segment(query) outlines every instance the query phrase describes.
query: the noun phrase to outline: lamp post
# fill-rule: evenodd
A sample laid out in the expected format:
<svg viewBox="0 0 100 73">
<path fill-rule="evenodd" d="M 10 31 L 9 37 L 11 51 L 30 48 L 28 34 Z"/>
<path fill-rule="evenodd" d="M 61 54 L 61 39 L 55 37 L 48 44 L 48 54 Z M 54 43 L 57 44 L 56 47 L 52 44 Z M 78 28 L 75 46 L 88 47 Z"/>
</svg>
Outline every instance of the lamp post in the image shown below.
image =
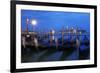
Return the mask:
<svg viewBox="0 0 100 73">
<path fill-rule="evenodd" d="M 35 33 L 34 32 L 34 26 L 38 25 L 37 24 L 37 20 L 33 19 L 32 18 L 31 23 L 33 26 L 33 38 Z"/>
<path fill-rule="evenodd" d="M 35 37 L 34 36 L 35 35 L 34 30 L 34 26 L 38 25 L 37 24 L 37 20 L 33 19 L 31 21 L 32 26 L 33 24 L 33 41 L 37 50 L 38 50 L 38 39 Z"/>
<path fill-rule="evenodd" d="M 37 20 L 33 19 L 32 18 L 31 23 L 33 26 L 33 38 L 35 34 L 34 31 L 34 26 L 38 25 L 37 24 Z"/>
<path fill-rule="evenodd" d="M 29 20 L 30 19 L 26 18 L 26 31 L 28 34 L 28 26 Z"/>
<path fill-rule="evenodd" d="M 55 39 L 54 34 L 55 34 L 55 30 L 53 28 L 50 32 L 50 44 L 51 46 L 54 39 Z"/>
<path fill-rule="evenodd" d="M 31 21 L 32 26 L 33 25 L 37 25 L 37 20 L 33 19 Z"/>
<path fill-rule="evenodd" d="M 34 30 L 34 26 L 38 25 L 37 24 L 37 20 L 33 19 L 32 18 L 31 23 L 33 26 L 33 32 Z"/>
</svg>

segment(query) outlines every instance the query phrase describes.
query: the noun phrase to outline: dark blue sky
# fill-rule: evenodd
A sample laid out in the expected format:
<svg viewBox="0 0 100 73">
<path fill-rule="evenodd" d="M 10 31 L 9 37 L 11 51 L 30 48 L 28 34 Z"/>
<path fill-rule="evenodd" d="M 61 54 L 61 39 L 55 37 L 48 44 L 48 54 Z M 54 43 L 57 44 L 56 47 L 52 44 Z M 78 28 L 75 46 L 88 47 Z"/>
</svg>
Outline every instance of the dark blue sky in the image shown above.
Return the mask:
<svg viewBox="0 0 100 73">
<path fill-rule="evenodd" d="M 67 25 L 68 27 L 69 28 L 74 27 L 74 28 L 78 27 L 80 29 L 86 29 L 89 33 L 90 29 L 90 15 L 89 13 L 77 12 L 63 12 L 49 11 L 45 11 L 31 10 L 21 10 L 21 20 L 22 22 L 21 23 L 23 32 L 26 28 L 26 18 L 29 18 L 29 20 L 33 19 L 37 20 L 37 24 L 38 25 L 34 26 L 34 30 L 38 32 L 39 31 L 43 32 L 47 32 L 51 30 L 51 29 L 55 29 L 56 31 L 60 31 L 62 27 L 66 28 Z M 28 26 L 29 30 L 29 31 L 33 31 L 33 29 L 31 24 L 30 22 Z"/>
</svg>

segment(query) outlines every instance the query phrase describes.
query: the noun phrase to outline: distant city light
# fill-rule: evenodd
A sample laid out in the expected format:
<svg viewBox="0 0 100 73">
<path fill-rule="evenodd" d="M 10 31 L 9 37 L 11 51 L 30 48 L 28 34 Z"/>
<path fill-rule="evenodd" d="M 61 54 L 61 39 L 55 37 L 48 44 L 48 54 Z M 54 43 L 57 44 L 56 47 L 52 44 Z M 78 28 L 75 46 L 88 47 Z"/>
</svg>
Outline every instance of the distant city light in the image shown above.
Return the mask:
<svg viewBox="0 0 100 73">
<path fill-rule="evenodd" d="M 68 30 L 68 26 L 66 26 L 67 31 Z"/>
<path fill-rule="evenodd" d="M 31 23 L 33 26 L 36 25 L 37 25 L 37 20 L 33 19 L 32 18 Z"/>
<path fill-rule="evenodd" d="M 26 21 L 29 22 L 29 19 L 27 17 Z"/>
<path fill-rule="evenodd" d="M 52 34 L 56 33 L 55 32 L 55 30 L 52 30 Z"/>
<path fill-rule="evenodd" d="M 74 29 L 74 33 L 78 32 L 76 31 L 78 30 Z"/>
</svg>

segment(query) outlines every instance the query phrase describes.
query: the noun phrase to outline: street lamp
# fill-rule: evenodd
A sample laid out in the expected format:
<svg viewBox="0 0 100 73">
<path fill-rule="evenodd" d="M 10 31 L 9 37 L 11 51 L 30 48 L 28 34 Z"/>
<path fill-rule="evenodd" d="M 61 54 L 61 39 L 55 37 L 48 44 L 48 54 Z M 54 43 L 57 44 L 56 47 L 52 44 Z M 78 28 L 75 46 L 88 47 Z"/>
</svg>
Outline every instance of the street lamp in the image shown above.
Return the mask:
<svg viewBox="0 0 100 73">
<path fill-rule="evenodd" d="M 33 40 L 34 44 L 38 51 L 38 39 L 35 37 L 34 36 L 35 35 L 34 30 L 34 26 L 38 25 L 37 24 L 37 20 L 33 19 L 31 21 L 32 26 L 33 24 Z"/>
<path fill-rule="evenodd" d="M 37 20 L 33 19 L 32 18 L 31 23 L 33 26 L 37 25 Z"/>
<path fill-rule="evenodd" d="M 30 19 L 26 18 L 26 31 L 28 34 L 28 26 L 29 20 Z"/>
<path fill-rule="evenodd" d="M 34 26 L 38 25 L 37 24 L 37 20 L 33 19 L 32 18 L 31 23 L 33 26 L 33 32 L 34 30 Z"/>
</svg>

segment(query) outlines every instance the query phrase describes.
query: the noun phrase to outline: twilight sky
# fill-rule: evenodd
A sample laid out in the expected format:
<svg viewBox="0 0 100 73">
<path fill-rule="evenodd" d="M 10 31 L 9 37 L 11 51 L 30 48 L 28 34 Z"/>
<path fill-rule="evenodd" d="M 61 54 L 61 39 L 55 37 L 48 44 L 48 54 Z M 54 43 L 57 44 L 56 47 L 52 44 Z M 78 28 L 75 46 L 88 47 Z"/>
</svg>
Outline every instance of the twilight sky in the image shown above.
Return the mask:
<svg viewBox="0 0 100 73">
<path fill-rule="evenodd" d="M 34 31 L 41 32 L 47 32 L 51 30 L 52 29 L 56 29 L 54 30 L 59 31 L 64 27 L 65 29 L 68 25 L 68 28 L 74 27 L 74 28 L 78 27 L 80 29 L 84 29 L 88 31 L 86 32 L 90 32 L 90 15 L 89 13 L 77 12 L 65 12 L 51 11 L 46 11 L 32 10 L 21 10 L 21 22 L 22 30 L 25 31 L 26 27 L 26 18 L 28 18 L 31 22 L 31 19 L 35 19 L 37 21 L 37 25 L 34 26 Z M 29 23 L 28 26 L 29 31 L 33 31 L 33 27 L 31 23 Z"/>
</svg>

